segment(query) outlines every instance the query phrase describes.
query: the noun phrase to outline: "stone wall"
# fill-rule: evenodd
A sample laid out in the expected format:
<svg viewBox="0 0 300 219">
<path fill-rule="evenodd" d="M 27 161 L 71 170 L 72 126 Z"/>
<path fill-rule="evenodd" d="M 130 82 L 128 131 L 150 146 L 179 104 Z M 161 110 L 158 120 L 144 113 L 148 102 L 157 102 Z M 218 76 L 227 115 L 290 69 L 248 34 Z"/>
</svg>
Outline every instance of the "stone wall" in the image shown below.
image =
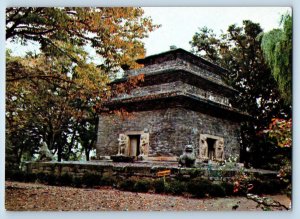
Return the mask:
<svg viewBox="0 0 300 219">
<path fill-rule="evenodd" d="M 204 78 L 215 82 L 215 83 L 227 86 L 223 81 L 221 77 L 215 73 L 214 73 L 190 63 L 179 58 L 177 58 L 177 59 L 169 61 L 165 61 L 164 63 L 150 65 L 143 68 L 131 70 L 125 72 L 126 76 L 133 76 L 141 74 L 146 74 L 144 75 L 155 73 L 159 73 L 157 72 L 168 70 L 168 71 L 173 70 L 185 70 Z"/>
<path fill-rule="evenodd" d="M 100 115 L 98 130 L 97 145 L 97 156 L 115 155 L 118 151 L 118 135 L 130 131 L 134 132 L 143 131 L 149 134 L 149 158 L 154 157 L 177 157 L 182 154 L 185 145 L 190 144 L 194 146 L 197 155 L 199 154 L 200 134 L 208 134 L 224 138 L 224 145 L 225 159 L 232 155 L 239 157 L 240 150 L 239 143 L 239 130 L 240 124 L 235 122 L 211 116 L 198 112 L 183 108 L 177 107 L 179 108 L 171 108 L 149 111 L 132 112 L 128 118 L 123 120 L 115 114 L 105 115 Z"/>
<path fill-rule="evenodd" d="M 157 172 L 165 170 L 170 170 L 171 174 L 167 177 L 174 178 L 178 178 L 182 177 L 187 178 L 203 177 L 215 181 L 226 180 L 235 175 L 235 173 L 241 169 L 237 167 L 230 169 L 221 171 L 216 167 L 213 166 L 209 167 L 204 165 L 197 168 L 182 168 L 174 166 L 158 165 L 148 165 L 144 163 L 125 163 L 103 162 L 78 162 L 25 162 L 23 170 L 25 173 L 34 174 L 42 173 L 48 175 L 63 176 L 61 175 L 67 174 L 75 178 L 81 178 L 88 174 L 93 174 L 102 176 L 104 175 L 121 177 L 125 178 L 133 176 L 141 178 L 157 178 Z M 278 179 L 276 171 L 272 171 L 255 169 L 245 169 L 245 173 L 252 173 L 256 177 L 266 180 L 274 179 Z"/>
</svg>

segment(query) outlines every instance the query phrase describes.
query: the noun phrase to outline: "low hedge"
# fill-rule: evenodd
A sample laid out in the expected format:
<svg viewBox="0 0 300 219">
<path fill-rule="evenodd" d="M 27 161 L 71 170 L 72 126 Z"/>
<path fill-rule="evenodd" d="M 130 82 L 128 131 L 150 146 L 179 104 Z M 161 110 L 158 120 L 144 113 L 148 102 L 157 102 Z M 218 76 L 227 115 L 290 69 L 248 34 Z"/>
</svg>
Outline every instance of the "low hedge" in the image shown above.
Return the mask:
<svg viewBox="0 0 300 219">
<path fill-rule="evenodd" d="M 223 182 L 219 184 L 213 183 L 206 179 L 199 177 L 187 180 L 187 179 L 182 180 L 178 179 L 168 180 L 170 179 L 163 180 L 163 178 L 151 179 L 140 179 L 132 177 L 124 180 L 122 177 L 117 178 L 111 175 L 102 175 L 94 173 L 87 173 L 82 176 L 84 177 L 77 177 L 66 173 L 60 176 L 57 176 L 53 174 L 46 174 L 42 172 L 38 173 L 27 173 L 20 171 L 6 171 L 5 180 L 13 180 L 23 182 L 38 182 L 50 185 L 83 187 L 106 186 L 115 186 L 120 190 L 136 192 L 144 192 L 153 191 L 156 193 L 162 193 L 176 195 L 181 195 L 188 193 L 194 197 L 201 198 L 209 196 L 212 197 L 220 197 L 236 195 L 245 195 L 245 191 L 240 191 L 233 193 L 234 187 L 232 182 Z M 284 189 L 286 185 L 280 181 L 275 179 L 271 179 L 268 181 L 264 181 L 257 179 L 251 179 L 248 183 L 253 185 L 253 188 L 248 192 L 255 194 L 275 194 Z"/>
</svg>

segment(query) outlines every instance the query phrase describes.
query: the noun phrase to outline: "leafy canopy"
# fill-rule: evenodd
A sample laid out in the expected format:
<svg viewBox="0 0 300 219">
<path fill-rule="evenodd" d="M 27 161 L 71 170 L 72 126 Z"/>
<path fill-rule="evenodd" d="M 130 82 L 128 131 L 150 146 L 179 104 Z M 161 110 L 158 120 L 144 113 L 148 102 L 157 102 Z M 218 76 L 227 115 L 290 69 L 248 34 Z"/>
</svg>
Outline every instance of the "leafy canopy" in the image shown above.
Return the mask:
<svg viewBox="0 0 300 219">
<path fill-rule="evenodd" d="M 29 158 L 38 151 L 39 141 L 45 141 L 52 152 L 61 160 L 77 159 L 84 148 L 88 160 L 90 150 L 95 146 L 99 111 L 108 110 L 102 104 L 118 92 L 127 92 L 144 77 L 139 76 L 121 85 L 116 91 L 111 89 L 110 83 L 121 65 L 128 65 L 131 69 L 139 66 L 133 61 L 145 55 L 144 43 L 140 41 L 159 26 L 152 24 L 151 18 L 143 16 L 144 11 L 140 8 L 72 8 L 68 7 L 54 8 L 13 7 L 6 9 L 6 40 L 12 42 L 20 41 L 25 45 L 30 41 L 39 42 L 41 53 L 36 55 L 30 53 L 23 57 L 15 57 L 7 50 L 6 63 L 6 148 L 18 164 L 23 157 Z M 102 61 L 100 65 L 96 64 L 85 50 L 87 45 L 93 48 L 98 56 Z"/>
<path fill-rule="evenodd" d="M 272 74 L 277 82 L 281 94 L 287 104 L 291 104 L 292 100 L 292 29 L 292 15 L 287 14 L 282 17 L 281 25 L 283 25 L 283 29 L 274 29 L 268 32 L 263 34 L 261 44 L 264 56 L 272 71 Z"/>
</svg>

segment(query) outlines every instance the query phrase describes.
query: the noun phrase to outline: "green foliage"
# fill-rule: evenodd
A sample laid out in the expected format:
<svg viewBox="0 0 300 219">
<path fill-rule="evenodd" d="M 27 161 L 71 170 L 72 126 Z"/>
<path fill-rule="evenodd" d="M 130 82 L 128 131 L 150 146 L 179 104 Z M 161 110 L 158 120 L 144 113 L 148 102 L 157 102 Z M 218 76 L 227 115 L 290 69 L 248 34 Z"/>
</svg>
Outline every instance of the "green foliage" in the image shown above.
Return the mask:
<svg viewBox="0 0 300 219">
<path fill-rule="evenodd" d="M 273 162 L 273 158 L 279 151 L 262 136 L 257 134 L 267 128 L 272 117 L 273 118 L 290 117 L 291 108 L 285 104 L 283 99 L 281 98 L 277 84 L 272 74 L 269 66 L 266 62 L 261 47 L 261 39 L 262 29 L 259 24 L 245 19 L 242 26 L 235 25 L 230 25 L 227 30 L 221 36 L 216 36 L 212 31 L 207 28 L 200 29 L 194 36 L 191 42 L 193 52 L 219 65 L 228 70 L 227 75 L 223 78 L 239 92 L 232 104 L 233 106 L 249 113 L 253 118 L 241 124 L 241 161 L 246 163 L 255 167 L 259 167 L 267 163 Z M 264 156 L 262 159 L 256 159 L 257 154 Z"/>
<path fill-rule="evenodd" d="M 73 181 L 73 177 L 69 174 L 67 173 L 65 173 L 61 175 L 58 179 L 59 184 L 62 186 L 68 186 L 72 185 Z"/>
<path fill-rule="evenodd" d="M 284 99 L 287 104 L 291 104 L 292 100 L 292 37 L 293 33 L 292 21 L 292 17 L 290 14 L 282 15 L 282 21 L 283 29 L 274 29 L 268 32 L 263 34 L 261 44 L 262 50 L 263 48 L 263 53 L 272 71 L 274 77 L 278 84 L 281 95 Z"/>
<path fill-rule="evenodd" d="M 25 45 L 29 40 L 38 42 L 41 46 L 43 52 L 52 56 L 65 55 L 74 62 L 81 62 L 81 48 L 85 45 L 90 45 L 105 62 L 103 64 L 107 67 L 112 68 L 117 65 L 124 64 L 135 65 L 134 60 L 144 55 L 144 45 L 140 40 L 147 37 L 148 33 L 159 27 L 152 24 L 151 18 L 143 16 L 144 12 L 141 8 L 125 7 L 105 7 L 101 8 L 87 7 L 50 7 L 46 8 L 22 7 L 11 7 L 6 9 L 6 38 L 14 41 L 21 40 Z"/>
<path fill-rule="evenodd" d="M 231 196 L 235 194 L 233 191 L 234 191 L 234 187 L 233 183 L 227 182 L 222 182 L 220 185 L 222 186 L 225 192 L 225 193 L 227 196 Z"/>
<path fill-rule="evenodd" d="M 185 191 L 186 193 L 187 187 L 186 182 L 178 181 L 179 180 L 175 180 L 173 181 L 172 181 L 166 184 L 166 193 L 168 193 L 174 195 L 182 195 Z"/>
<path fill-rule="evenodd" d="M 128 179 L 127 179 L 123 181 L 119 184 L 119 189 L 123 190 L 124 191 L 134 191 L 134 187 L 137 181 L 138 180 L 130 178 Z"/>
<path fill-rule="evenodd" d="M 288 147 L 288 148 L 292 146 L 292 119 L 287 120 L 283 119 L 276 118 L 272 119 L 272 123 L 270 124 L 268 129 L 264 130 L 264 133 L 267 133 L 271 139 L 274 139 L 276 143 L 279 147 Z"/>
<path fill-rule="evenodd" d="M 20 40 L 24 45 L 29 41 L 36 41 L 40 46 L 41 54 L 28 53 L 25 57 L 15 57 L 7 50 L 6 63 L 6 140 L 7 153 L 6 160 L 10 163 L 16 163 L 18 167 L 22 159 L 31 159 L 37 152 L 41 141 L 45 141 L 52 152 L 56 152 L 58 161 L 65 160 L 79 160 L 84 152 L 89 161 L 89 153 L 95 147 L 98 118 L 98 113 L 104 110 L 102 103 L 110 98 L 112 94 L 109 84 L 122 64 L 126 64 L 133 68 L 139 67 L 134 60 L 144 57 L 145 53 L 144 44 L 140 41 L 159 26 L 152 24 L 151 18 L 145 17 L 142 8 L 93 8 L 89 7 L 81 8 L 60 7 L 56 8 L 11 7 L 6 9 L 6 39 L 13 43 Z M 93 58 L 85 50 L 84 46 L 89 46 L 96 51 L 97 57 L 102 62 L 96 64 Z M 132 84 L 126 83 L 126 90 L 130 89 Z"/>
<path fill-rule="evenodd" d="M 83 177 L 82 178 L 82 183 L 88 187 L 98 186 L 101 185 L 101 181 L 102 179 L 101 175 L 89 173 L 85 173 Z"/>
<path fill-rule="evenodd" d="M 104 186 L 114 186 L 116 183 L 117 182 L 115 177 L 114 177 L 110 175 L 104 174 L 101 178 L 101 185 Z"/>
<path fill-rule="evenodd" d="M 195 197 L 199 198 L 203 198 L 207 196 L 209 194 L 209 190 L 212 184 L 210 181 L 199 177 L 191 180 L 187 185 L 187 191 L 192 195 Z"/>
<path fill-rule="evenodd" d="M 153 181 L 153 185 L 155 193 L 164 193 L 166 190 L 166 184 L 164 180 L 162 179 L 157 179 Z"/>
<path fill-rule="evenodd" d="M 146 179 L 141 179 L 137 181 L 134 185 L 133 191 L 138 192 L 148 192 L 151 187 L 151 181 Z"/>
<path fill-rule="evenodd" d="M 209 191 L 209 195 L 212 197 L 225 197 L 226 195 L 225 187 L 224 189 L 223 186 L 219 184 L 211 184 Z"/>
</svg>

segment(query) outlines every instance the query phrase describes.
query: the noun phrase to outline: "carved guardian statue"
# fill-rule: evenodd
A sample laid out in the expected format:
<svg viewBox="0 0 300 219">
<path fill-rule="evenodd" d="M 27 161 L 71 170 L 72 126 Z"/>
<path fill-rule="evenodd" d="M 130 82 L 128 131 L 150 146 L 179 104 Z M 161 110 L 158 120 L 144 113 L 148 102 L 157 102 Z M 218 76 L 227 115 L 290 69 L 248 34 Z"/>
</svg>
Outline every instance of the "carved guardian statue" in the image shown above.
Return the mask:
<svg viewBox="0 0 300 219">
<path fill-rule="evenodd" d="M 219 161 L 223 161 L 224 159 L 224 139 L 218 139 L 215 144 L 214 146 L 215 150 L 215 160 Z"/>
<path fill-rule="evenodd" d="M 128 136 L 127 136 L 124 134 L 120 134 L 118 139 L 119 145 L 118 150 L 118 154 L 116 155 L 127 155 L 125 154 L 128 143 Z"/>
<path fill-rule="evenodd" d="M 195 165 L 196 157 L 194 151 L 194 149 L 192 145 L 186 145 L 185 148 L 184 153 L 180 156 L 179 161 L 179 166 L 190 167 L 194 167 Z"/>
<path fill-rule="evenodd" d="M 202 135 L 200 138 L 200 158 L 203 159 L 208 159 L 208 148 L 207 137 L 206 137 Z"/>
</svg>

